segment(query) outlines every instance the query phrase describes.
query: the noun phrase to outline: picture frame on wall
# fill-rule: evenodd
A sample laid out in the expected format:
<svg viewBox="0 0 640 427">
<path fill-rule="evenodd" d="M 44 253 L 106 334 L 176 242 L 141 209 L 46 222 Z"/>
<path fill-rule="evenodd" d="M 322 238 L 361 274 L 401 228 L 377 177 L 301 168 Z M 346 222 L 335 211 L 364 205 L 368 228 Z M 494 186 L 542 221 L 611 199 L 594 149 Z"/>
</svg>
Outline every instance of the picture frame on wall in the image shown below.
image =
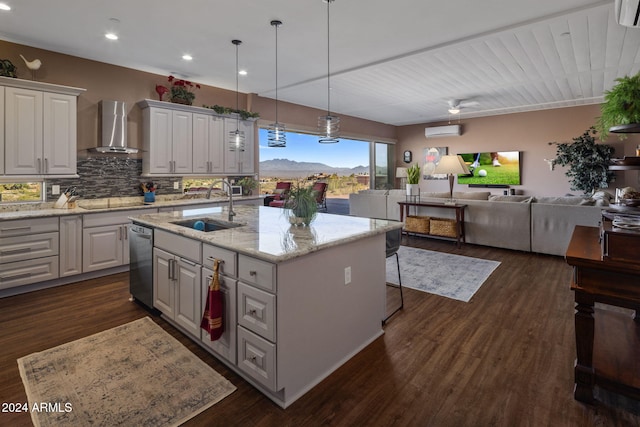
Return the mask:
<svg viewBox="0 0 640 427">
<path fill-rule="evenodd" d="M 441 157 L 448 154 L 448 147 L 428 147 L 423 150 L 422 167 L 422 176 L 424 180 L 436 180 L 447 179 L 447 174 L 433 174 L 433 172 L 440 161 Z"/>
</svg>

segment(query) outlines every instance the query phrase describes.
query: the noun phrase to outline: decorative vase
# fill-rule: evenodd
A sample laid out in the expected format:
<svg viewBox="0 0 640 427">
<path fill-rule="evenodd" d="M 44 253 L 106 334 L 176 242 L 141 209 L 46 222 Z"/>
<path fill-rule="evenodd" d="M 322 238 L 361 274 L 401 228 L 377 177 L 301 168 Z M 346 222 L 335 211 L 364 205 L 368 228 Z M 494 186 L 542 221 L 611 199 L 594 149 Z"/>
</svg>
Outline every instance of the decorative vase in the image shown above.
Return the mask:
<svg viewBox="0 0 640 427">
<path fill-rule="evenodd" d="M 419 185 L 420 184 L 406 184 L 406 195 L 409 196 L 414 196 L 419 195 L 420 190 Z"/>
</svg>

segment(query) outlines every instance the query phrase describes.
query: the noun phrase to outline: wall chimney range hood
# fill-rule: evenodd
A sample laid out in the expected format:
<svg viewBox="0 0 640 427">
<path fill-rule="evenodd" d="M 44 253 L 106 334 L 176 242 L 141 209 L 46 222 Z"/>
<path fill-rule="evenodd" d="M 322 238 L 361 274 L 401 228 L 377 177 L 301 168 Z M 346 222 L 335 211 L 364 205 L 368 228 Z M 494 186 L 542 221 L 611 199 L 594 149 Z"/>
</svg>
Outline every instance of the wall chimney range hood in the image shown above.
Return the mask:
<svg viewBox="0 0 640 427">
<path fill-rule="evenodd" d="M 127 154 L 137 153 L 139 149 L 127 147 L 127 123 L 126 106 L 125 102 L 108 100 L 103 100 L 99 102 L 99 112 L 101 119 L 101 145 L 94 150 L 100 153 Z"/>
</svg>

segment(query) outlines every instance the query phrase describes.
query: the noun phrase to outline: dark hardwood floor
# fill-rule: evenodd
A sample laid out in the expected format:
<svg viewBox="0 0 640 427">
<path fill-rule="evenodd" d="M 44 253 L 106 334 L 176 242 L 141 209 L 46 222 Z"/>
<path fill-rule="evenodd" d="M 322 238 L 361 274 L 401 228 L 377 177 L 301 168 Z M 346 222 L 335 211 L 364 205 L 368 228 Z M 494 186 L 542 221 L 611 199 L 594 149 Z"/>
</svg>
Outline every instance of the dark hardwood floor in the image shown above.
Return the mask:
<svg viewBox="0 0 640 427">
<path fill-rule="evenodd" d="M 185 424 L 191 426 L 556 426 L 640 426 L 640 415 L 613 405 L 588 406 L 573 400 L 573 367 L 575 356 L 573 295 L 569 287 L 570 269 L 562 258 L 468 245 L 458 249 L 452 243 L 414 237 L 404 242 L 414 246 L 494 260 L 502 263 L 468 304 L 409 289 L 405 289 L 405 308 L 388 321 L 385 334 L 288 408 L 281 409 L 205 351 L 156 316 L 151 317 L 238 388 L 236 392 Z M 128 301 L 128 274 L 121 274 L 8 298 L 0 299 L 0 397 L 2 402 L 27 402 L 16 362 L 17 358 L 101 331 L 147 315 L 147 311 Z M 31 422 L 28 414 L 0 413 L 0 426 L 29 426 Z M 397 302 L 398 290 L 388 287 L 390 310 Z"/>
</svg>

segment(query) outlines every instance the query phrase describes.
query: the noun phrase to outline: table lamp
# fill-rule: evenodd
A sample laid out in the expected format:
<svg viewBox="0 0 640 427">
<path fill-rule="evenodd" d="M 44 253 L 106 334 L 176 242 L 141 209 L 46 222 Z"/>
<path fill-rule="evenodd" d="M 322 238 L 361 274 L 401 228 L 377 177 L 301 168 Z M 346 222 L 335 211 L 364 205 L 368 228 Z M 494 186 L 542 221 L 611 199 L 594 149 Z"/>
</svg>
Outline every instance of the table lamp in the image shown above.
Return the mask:
<svg viewBox="0 0 640 427">
<path fill-rule="evenodd" d="M 401 178 L 401 188 L 404 188 L 406 184 L 407 172 L 407 168 L 405 167 L 397 167 L 396 170 L 396 178 Z"/>
<path fill-rule="evenodd" d="M 432 174 L 447 174 L 449 182 L 450 196 L 449 201 L 445 204 L 454 204 L 453 196 L 454 174 L 471 174 L 466 164 L 460 155 L 445 155 L 440 158 L 440 160 Z"/>
</svg>

